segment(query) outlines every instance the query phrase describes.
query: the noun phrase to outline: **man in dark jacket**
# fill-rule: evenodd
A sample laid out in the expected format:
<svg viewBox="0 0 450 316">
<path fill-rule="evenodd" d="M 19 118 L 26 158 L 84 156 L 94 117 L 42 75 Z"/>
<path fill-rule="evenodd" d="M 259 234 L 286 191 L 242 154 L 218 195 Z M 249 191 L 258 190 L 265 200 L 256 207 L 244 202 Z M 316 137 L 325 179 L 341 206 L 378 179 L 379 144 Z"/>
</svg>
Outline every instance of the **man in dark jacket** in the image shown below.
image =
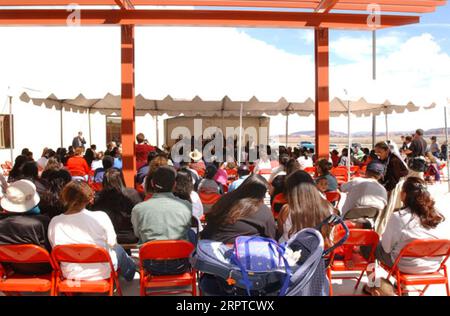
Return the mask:
<svg viewBox="0 0 450 316">
<path fill-rule="evenodd" d="M 418 177 L 422 179 L 424 178 L 424 171 L 426 170 L 425 153 L 427 149 L 427 143 L 423 137 L 424 131 L 421 129 L 417 129 L 416 132 L 409 148 L 405 150 L 405 153 L 408 157 L 408 165 L 410 169 L 409 174 L 411 176 Z"/>
<path fill-rule="evenodd" d="M 85 147 L 86 141 L 82 135 L 82 131 L 78 132 L 78 136 L 75 137 L 72 142 L 72 146 L 74 149 L 80 147 Z"/>
</svg>

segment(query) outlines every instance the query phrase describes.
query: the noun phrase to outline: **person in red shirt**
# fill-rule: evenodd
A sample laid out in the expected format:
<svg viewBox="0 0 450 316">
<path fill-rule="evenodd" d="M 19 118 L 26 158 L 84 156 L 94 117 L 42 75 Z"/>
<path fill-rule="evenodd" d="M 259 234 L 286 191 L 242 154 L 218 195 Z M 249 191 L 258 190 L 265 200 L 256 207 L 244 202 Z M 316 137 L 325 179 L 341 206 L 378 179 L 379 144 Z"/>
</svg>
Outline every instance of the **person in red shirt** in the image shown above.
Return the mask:
<svg viewBox="0 0 450 316">
<path fill-rule="evenodd" d="M 90 171 L 90 168 L 83 156 L 83 147 L 79 147 L 75 149 L 75 155 L 69 158 L 66 166 L 72 177 L 81 177 L 85 179 L 87 182 Z"/>
<path fill-rule="evenodd" d="M 139 133 L 136 137 L 137 143 L 135 146 L 136 166 L 138 171 L 142 166 L 143 166 L 147 164 L 147 158 L 149 153 L 156 150 L 154 146 L 149 145 L 143 133 Z"/>
</svg>

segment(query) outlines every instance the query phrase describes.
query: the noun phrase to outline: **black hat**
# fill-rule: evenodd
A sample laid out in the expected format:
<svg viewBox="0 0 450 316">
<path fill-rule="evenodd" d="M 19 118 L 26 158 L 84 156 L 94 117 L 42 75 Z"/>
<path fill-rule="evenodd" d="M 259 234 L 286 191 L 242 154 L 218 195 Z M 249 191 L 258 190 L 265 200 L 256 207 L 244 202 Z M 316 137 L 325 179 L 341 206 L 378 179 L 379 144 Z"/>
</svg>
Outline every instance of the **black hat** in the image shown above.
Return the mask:
<svg viewBox="0 0 450 316">
<path fill-rule="evenodd" d="M 156 192 L 171 192 L 174 186 L 176 177 L 176 172 L 174 168 L 170 166 L 161 166 L 153 173 L 152 178 L 152 185 Z"/>
</svg>

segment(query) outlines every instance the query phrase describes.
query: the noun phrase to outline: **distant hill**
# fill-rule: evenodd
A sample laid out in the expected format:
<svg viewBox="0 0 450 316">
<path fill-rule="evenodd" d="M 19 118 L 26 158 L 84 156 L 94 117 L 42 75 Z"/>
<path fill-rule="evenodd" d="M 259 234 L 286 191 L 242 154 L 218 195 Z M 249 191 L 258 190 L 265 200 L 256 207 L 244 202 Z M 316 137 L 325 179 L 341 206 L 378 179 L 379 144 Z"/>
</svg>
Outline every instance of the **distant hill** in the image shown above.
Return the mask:
<svg viewBox="0 0 450 316">
<path fill-rule="evenodd" d="M 442 128 L 435 128 L 423 131 L 426 136 L 441 135 L 445 134 L 445 128 L 441 127 Z M 308 131 L 300 131 L 292 133 L 288 136 L 295 137 L 303 137 L 301 136 L 310 137 L 315 137 L 315 131 L 310 130 Z M 392 136 L 398 136 L 405 135 L 414 134 L 414 130 L 409 131 L 398 131 L 388 132 Z M 365 132 L 356 132 L 352 133 L 352 137 L 371 137 L 373 132 L 367 131 Z M 330 137 L 347 137 L 347 133 L 344 132 L 330 131 Z M 382 136 L 386 133 L 380 130 L 376 132 L 376 136 Z M 450 135 L 450 127 L 448 131 Z M 277 135 L 280 136 L 285 136 L 283 135 Z"/>
</svg>

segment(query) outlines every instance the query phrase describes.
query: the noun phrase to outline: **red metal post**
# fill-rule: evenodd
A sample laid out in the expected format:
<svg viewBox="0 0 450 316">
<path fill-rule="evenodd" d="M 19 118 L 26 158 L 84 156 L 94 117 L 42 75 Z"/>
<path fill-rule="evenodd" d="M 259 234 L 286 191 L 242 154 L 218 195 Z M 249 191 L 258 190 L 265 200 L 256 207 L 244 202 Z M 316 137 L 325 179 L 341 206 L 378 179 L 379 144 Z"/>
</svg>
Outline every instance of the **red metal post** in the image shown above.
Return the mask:
<svg viewBox="0 0 450 316">
<path fill-rule="evenodd" d="M 121 28 L 121 114 L 122 118 L 121 127 L 122 156 L 123 162 L 123 173 L 127 187 L 134 187 L 134 177 L 136 173 L 135 150 L 135 144 L 134 140 L 135 136 L 135 90 L 134 59 L 135 55 L 134 30 L 134 25 L 122 25 Z"/>
<path fill-rule="evenodd" d="M 315 31 L 315 118 L 316 122 L 315 127 L 315 140 L 316 144 L 315 149 L 316 157 L 328 159 L 329 157 L 329 102 L 329 30 L 326 28 L 316 28 Z"/>
</svg>

